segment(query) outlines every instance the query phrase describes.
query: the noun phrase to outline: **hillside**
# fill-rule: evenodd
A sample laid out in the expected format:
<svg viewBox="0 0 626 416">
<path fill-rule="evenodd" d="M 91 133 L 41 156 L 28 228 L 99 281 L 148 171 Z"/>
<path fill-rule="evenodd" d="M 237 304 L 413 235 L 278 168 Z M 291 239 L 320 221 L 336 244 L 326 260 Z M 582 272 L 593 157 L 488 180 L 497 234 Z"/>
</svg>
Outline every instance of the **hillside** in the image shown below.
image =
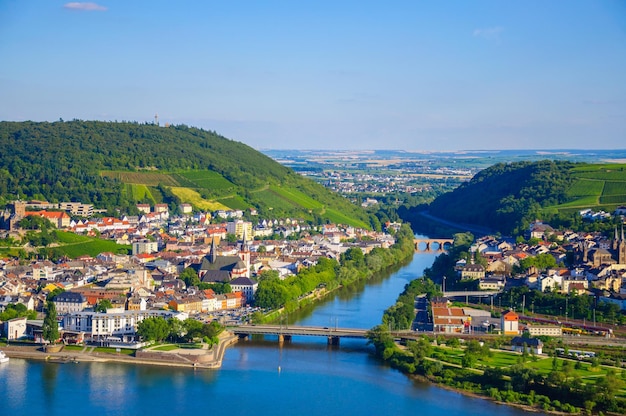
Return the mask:
<svg viewBox="0 0 626 416">
<path fill-rule="evenodd" d="M 565 161 L 541 161 L 533 162 L 499 163 L 478 173 L 473 179 L 454 190 L 438 197 L 429 206 L 430 213 L 447 220 L 493 228 L 505 234 L 516 233 L 527 228 L 530 222 L 536 219 L 550 220 L 556 217 L 567 217 L 583 209 L 613 211 L 618 205 L 626 205 L 626 165 L 618 165 L 573 163 Z"/>
<path fill-rule="evenodd" d="M 369 227 L 369 218 L 364 211 L 312 181 L 304 178 L 247 145 L 225 138 L 213 132 L 184 126 L 161 127 L 156 125 L 125 122 L 73 121 L 67 122 L 0 122 L 0 158 L 0 205 L 15 198 L 47 200 L 53 202 L 72 200 L 93 203 L 96 207 L 112 211 L 117 208 L 132 213 L 137 202 L 157 203 L 165 202 L 174 207 L 183 202 L 192 203 L 197 209 L 206 210 L 255 208 L 267 218 L 289 216 L 320 222 L 329 221 Z"/>
</svg>

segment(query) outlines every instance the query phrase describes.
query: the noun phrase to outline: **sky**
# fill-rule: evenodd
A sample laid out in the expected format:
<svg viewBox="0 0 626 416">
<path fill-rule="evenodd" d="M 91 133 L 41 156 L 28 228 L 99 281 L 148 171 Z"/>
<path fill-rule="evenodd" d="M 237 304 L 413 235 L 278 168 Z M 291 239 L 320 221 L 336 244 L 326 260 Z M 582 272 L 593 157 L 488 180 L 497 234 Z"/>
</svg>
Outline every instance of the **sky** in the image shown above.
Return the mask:
<svg viewBox="0 0 626 416">
<path fill-rule="evenodd" d="M 626 2 L 621 0 L 427 1 L 273 0 L 187 0 L 183 1 L 135 0 L 72 2 L 49 0 L 0 0 L 0 121 L 98 120 L 152 122 L 156 113 L 160 124 L 182 124 L 214 131 L 258 149 L 395 149 L 415 151 L 440 151 L 480 149 L 626 149 Z"/>
</svg>

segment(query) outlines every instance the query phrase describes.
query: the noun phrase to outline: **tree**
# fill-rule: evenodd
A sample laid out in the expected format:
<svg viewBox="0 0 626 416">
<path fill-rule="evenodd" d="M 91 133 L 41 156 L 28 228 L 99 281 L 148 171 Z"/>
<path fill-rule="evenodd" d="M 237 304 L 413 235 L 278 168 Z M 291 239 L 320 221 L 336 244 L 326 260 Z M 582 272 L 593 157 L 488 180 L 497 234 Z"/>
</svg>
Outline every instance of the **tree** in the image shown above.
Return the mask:
<svg viewBox="0 0 626 416">
<path fill-rule="evenodd" d="M 108 309 L 114 307 L 109 299 L 103 299 L 99 301 L 94 309 L 95 312 L 100 312 L 105 313 Z"/>
<path fill-rule="evenodd" d="M 137 326 L 137 334 L 141 336 L 144 340 L 150 340 L 161 341 L 167 338 L 170 334 L 170 327 L 167 321 L 162 317 L 150 317 L 141 321 Z"/>
<path fill-rule="evenodd" d="M 46 308 L 46 315 L 43 322 L 42 329 L 42 333 L 43 339 L 51 343 L 55 343 L 59 338 L 59 334 L 57 316 L 56 308 L 54 302 L 48 300 Z"/>
</svg>

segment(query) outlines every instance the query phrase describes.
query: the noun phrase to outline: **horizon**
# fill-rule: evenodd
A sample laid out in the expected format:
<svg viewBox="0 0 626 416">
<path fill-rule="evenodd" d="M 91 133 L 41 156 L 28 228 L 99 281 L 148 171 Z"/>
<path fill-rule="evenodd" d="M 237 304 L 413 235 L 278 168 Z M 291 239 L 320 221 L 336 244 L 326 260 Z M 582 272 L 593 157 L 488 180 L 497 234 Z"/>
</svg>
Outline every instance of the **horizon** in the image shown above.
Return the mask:
<svg viewBox="0 0 626 416">
<path fill-rule="evenodd" d="M 213 131 L 257 149 L 310 149 L 313 142 L 318 148 L 364 150 L 415 149 L 420 152 L 458 151 L 462 149 L 538 150 L 581 149 L 609 150 L 622 147 L 626 136 L 626 3 L 611 0 L 504 3 L 488 0 L 476 2 L 415 2 L 399 0 L 385 4 L 352 1 L 303 4 L 274 0 L 250 4 L 210 1 L 175 5 L 156 0 L 77 2 L 33 0 L 31 2 L 0 2 L 0 55 L 5 59 L 0 74 L 0 121 L 47 121 L 79 119 L 104 121 L 132 119 L 150 122 L 157 113 L 162 124 L 185 124 Z"/>
</svg>

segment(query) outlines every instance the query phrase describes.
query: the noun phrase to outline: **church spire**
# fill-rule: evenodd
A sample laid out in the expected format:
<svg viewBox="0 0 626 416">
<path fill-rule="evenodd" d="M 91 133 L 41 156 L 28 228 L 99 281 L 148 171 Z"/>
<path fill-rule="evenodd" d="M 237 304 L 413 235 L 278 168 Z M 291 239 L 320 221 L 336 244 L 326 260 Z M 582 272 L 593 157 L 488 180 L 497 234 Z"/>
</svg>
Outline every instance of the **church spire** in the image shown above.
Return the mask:
<svg viewBox="0 0 626 416">
<path fill-rule="evenodd" d="M 247 236 L 246 227 L 244 227 L 243 229 L 243 233 L 242 240 L 243 238 L 242 247 L 242 251 L 248 251 Z"/>
<path fill-rule="evenodd" d="M 215 236 L 213 236 L 210 253 L 210 261 L 211 263 L 215 263 L 217 258 L 217 254 L 215 242 Z"/>
</svg>

